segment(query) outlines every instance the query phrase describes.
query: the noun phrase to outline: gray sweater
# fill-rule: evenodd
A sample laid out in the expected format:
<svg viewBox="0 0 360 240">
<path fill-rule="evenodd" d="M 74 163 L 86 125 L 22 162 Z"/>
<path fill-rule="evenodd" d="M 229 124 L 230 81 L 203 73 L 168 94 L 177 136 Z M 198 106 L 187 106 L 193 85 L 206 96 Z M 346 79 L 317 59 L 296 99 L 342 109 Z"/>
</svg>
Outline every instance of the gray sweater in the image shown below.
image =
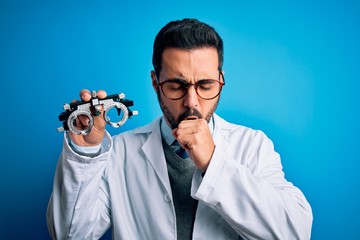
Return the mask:
<svg viewBox="0 0 360 240">
<path fill-rule="evenodd" d="M 172 191 L 172 195 L 176 214 L 177 238 L 178 240 L 192 239 L 192 234 L 196 211 L 197 205 L 197 200 L 193 199 L 190 194 L 191 188 L 192 177 L 194 172 L 196 168 L 193 162 L 190 158 L 183 159 L 176 154 L 167 144 L 163 139 L 163 144 L 164 152 L 167 163 L 168 172 Z"/>
</svg>

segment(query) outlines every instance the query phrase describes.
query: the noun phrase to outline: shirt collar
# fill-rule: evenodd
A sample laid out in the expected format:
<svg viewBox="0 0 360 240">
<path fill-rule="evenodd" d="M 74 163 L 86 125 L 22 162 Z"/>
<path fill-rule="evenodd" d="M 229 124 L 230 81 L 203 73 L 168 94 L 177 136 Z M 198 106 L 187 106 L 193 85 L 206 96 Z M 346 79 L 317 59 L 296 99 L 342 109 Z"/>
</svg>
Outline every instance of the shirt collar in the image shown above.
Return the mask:
<svg viewBox="0 0 360 240">
<path fill-rule="evenodd" d="M 160 124 L 161 132 L 162 136 L 165 141 L 169 146 L 173 143 L 175 139 L 173 135 L 172 134 L 172 130 L 168 125 L 166 122 L 165 118 L 164 114 L 160 120 Z M 212 116 L 208 124 L 211 134 L 213 134 L 215 124 L 214 121 L 214 117 Z"/>
</svg>

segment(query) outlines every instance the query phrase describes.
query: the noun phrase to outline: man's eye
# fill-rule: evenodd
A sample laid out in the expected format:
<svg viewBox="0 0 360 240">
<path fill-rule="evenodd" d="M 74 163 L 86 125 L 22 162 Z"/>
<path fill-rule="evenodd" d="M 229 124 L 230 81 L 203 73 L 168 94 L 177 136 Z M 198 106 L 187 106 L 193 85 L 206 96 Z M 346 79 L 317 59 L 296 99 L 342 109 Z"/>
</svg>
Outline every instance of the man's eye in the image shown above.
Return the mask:
<svg viewBox="0 0 360 240">
<path fill-rule="evenodd" d="M 201 90 L 207 91 L 212 89 L 214 86 L 215 81 L 213 80 L 202 80 L 198 82 L 198 88 Z"/>
<path fill-rule="evenodd" d="M 177 91 L 182 90 L 186 88 L 186 85 L 184 83 L 180 82 L 168 82 L 166 85 L 167 88 L 172 91 Z"/>
</svg>

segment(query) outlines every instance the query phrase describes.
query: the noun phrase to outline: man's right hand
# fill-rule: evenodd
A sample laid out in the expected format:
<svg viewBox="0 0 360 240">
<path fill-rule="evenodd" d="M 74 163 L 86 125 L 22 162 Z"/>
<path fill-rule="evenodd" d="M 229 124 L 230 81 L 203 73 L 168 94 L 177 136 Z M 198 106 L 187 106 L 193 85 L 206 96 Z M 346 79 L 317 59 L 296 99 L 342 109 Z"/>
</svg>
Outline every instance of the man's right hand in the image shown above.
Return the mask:
<svg viewBox="0 0 360 240">
<path fill-rule="evenodd" d="M 73 142 L 74 143 L 79 146 L 94 146 L 99 145 L 102 141 L 105 134 L 105 129 L 106 123 L 103 116 L 104 112 L 102 108 L 100 115 L 96 116 L 92 115 L 94 120 L 94 124 L 90 132 L 86 135 L 78 135 L 70 131 L 68 131 L 70 137 Z M 84 129 L 88 127 L 90 119 L 86 116 L 79 116 L 76 120 L 76 125 L 78 129 Z M 81 101 L 89 101 L 91 98 L 91 94 L 89 90 L 83 89 L 80 94 Z M 105 98 L 107 95 L 104 90 L 99 90 L 97 93 L 97 97 L 100 99 Z M 75 102 L 79 100 L 74 100 L 71 102 Z"/>
</svg>

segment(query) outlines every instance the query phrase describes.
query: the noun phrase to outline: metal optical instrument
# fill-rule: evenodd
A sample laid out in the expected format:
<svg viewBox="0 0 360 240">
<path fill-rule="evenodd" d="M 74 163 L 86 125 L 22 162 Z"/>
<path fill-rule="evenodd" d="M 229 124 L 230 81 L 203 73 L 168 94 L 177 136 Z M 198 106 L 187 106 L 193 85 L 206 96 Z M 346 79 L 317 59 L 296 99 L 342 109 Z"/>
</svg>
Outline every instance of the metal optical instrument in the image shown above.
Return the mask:
<svg viewBox="0 0 360 240">
<path fill-rule="evenodd" d="M 138 115 L 138 111 L 131 111 L 129 107 L 134 105 L 132 100 L 126 99 L 124 93 L 110 95 L 100 100 L 96 95 L 96 90 L 91 92 L 92 97 L 88 102 L 81 101 L 68 104 L 64 104 L 64 112 L 60 113 L 59 117 L 59 121 L 62 121 L 63 125 L 62 127 L 57 128 L 57 132 L 65 131 L 69 130 L 78 135 L 87 135 L 91 130 L 94 124 L 93 115 L 97 116 L 101 114 L 101 106 L 103 106 L 104 114 L 103 114 L 105 122 L 113 127 L 117 128 L 121 126 L 130 118 L 134 115 Z M 76 120 L 80 115 L 88 117 L 89 121 L 88 127 L 84 129 L 80 129 L 76 127 Z M 116 108 L 118 115 L 122 115 L 120 120 L 117 122 L 111 122 L 110 118 L 108 115 L 110 109 Z"/>
</svg>

